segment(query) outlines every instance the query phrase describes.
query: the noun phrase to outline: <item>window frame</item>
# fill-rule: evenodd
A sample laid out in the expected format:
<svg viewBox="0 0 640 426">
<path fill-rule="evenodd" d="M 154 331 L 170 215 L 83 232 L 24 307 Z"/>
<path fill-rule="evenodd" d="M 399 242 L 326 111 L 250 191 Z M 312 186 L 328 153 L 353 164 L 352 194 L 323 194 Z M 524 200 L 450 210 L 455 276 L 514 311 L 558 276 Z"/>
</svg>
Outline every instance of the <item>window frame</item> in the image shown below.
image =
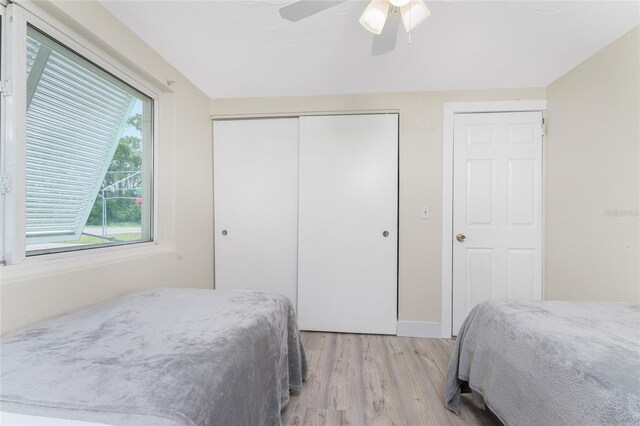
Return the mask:
<svg viewBox="0 0 640 426">
<path fill-rule="evenodd" d="M 3 86 L 3 91 L 5 82 L 6 52 L 6 5 L 4 1 L 0 0 L 0 82 Z M 4 181 L 5 177 L 5 131 L 4 131 L 6 123 L 5 119 L 6 113 L 6 105 L 4 93 L 0 93 L 0 178 L 2 179 L 1 186 L 9 183 Z M 0 267 L 6 265 L 5 256 L 5 196 L 3 192 L 0 195 Z M 4 191 L 3 187 L 0 191 Z"/>
<path fill-rule="evenodd" d="M 151 250 L 159 249 L 158 204 L 158 139 L 161 90 L 96 46 L 92 43 L 29 3 L 11 4 L 7 5 L 3 19 L 3 52 L 4 80 L 8 81 L 9 96 L 4 97 L 3 113 L 4 117 L 2 152 L 2 176 L 11 176 L 11 190 L 3 196 L 4 212 L 3 241 L 0 245 L 0 254 L 7 263 L 2 268 L 19 264 L 32 265 L 48 260 L 87 257 L 101 254 L 111 257 L 123 254 L 147 253 Z M 82 246 L 71 250 L 27 256 L 26 241 L 26 99 L 26 46 L 28 26 L 31 26 L 148 97 L 152 99 L 151 176 L 153 203 L 150 207 L 151 241 L 88 247 Z"/>
</svg>

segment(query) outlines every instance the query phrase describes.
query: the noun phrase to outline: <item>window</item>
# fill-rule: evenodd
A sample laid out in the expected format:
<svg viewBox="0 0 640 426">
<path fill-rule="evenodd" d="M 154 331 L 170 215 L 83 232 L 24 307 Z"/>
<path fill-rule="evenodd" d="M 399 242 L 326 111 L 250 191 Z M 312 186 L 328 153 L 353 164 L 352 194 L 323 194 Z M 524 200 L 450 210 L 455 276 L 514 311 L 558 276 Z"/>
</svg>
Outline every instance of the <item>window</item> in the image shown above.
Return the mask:
<svg viewBox="0 0 640 426">
<path fill-rule="evenodd" d="M 153 125 L 153 99 L 87 60 L 30 25 L 27 29 L 26 67 L 27 74 L 26 95 L 26 183 L 25 206 L 26 256 L 56 252 L 152 241 L 153 205 L 152 171 L 153 159 L 152 135 Z"/>
</svg>

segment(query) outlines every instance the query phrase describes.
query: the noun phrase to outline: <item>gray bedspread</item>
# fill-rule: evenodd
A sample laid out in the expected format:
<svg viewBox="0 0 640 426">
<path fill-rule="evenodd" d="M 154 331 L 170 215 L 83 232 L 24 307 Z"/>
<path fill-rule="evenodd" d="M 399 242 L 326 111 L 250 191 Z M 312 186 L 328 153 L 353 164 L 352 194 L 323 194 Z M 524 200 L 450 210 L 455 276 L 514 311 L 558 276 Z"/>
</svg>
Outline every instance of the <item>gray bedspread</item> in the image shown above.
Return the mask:
<svg viewBox="0 0 640 426">
<path fill-rule="evenodd" d="M 480 304 L 471 311 L 461 328 L 449 366 L 445 392 L 445 401 L 449 409 L 459 414 L 461 384 L 468 382 L 476 401 L 483 402 L 507 425 L 594 425 L 599 424 L 640 425 L 640 306 L 618 303 L 559 302 L 553 301 L 540 302 L 515 300 L 496 300 Z"/>
<path fill-rule="evenodd" d="M 286 297 L 268 293 L 191 289 L 155 289 L 132 293 L 85 309 L 51 319 L 3 337 L 1 348 L 0 407 L 2 411 L 114 424 L 247 425 L 280 425 L 280 409 L 289 402 L 289 390 L 300 390 L 308 370 L 292 305 Z"/>
</svg>

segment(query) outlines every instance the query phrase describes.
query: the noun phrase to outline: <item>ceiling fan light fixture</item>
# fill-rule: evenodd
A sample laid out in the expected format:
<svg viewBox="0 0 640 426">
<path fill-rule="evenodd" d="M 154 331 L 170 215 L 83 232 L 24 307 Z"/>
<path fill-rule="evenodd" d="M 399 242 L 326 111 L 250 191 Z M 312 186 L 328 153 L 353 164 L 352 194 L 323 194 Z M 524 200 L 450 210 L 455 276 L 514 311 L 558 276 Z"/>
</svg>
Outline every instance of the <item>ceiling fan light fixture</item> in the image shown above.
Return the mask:
<svg viewBox="0 0 640 426">
<path fill-rule="evenodd" d="M 400 10 L 403 23 L 406 31 L 409 32 L 416 28 L 420 24 L 429 17 L 431 13 L 427 7 L 423 0 L 411 0 L 403 6 L 402 6 Z"/>
<path fill-rule="evenodd" d="M 389 1 L 393 6 L 397 7 L 401 7 L 406 5 L 406 4 L 410 3 L 411 0 L 389 0 Z"/>
<path fill-rule="evenodd" d="M 375 34 L 380 35 L 385 24 L 390 8 L 390 3 L 386 0 L 372 0 L 363 13 L 359 20 L 360 24 L 369 31 Z"/>
</svg>

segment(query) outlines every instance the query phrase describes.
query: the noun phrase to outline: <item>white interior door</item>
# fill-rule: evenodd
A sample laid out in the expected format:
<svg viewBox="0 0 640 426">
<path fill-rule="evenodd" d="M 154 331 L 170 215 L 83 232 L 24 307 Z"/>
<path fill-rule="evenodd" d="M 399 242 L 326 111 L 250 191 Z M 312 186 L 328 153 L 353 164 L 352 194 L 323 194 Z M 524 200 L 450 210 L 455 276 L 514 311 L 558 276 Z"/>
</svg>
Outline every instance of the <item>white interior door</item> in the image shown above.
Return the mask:
<svg viewBox="0 0 640 426">
<path fill-rule="evenodd" d="M 397 228 L 398 118 L 396 114 L 378 114 L 376 115 L 318 116 L 300 118 L 300 166 L 298 295 L 300 328 L 306 330 L 367 333 L 395 334 L 397 318 Z"/>
<path fill-rule="evenodd" d="M 490 299 L 505 297 L 531 299 L 541 299 L 541 240 L 542 112 L 501 113 L 456 114 L 454 120 L 454 188 L 453 211 L 453 335 L 457 333 L 468 312 L 478 303 Z"/>
<path fill-rule="evenodd" d="M 298 118 L 293 118 L 214 121 L 214 201 L 215 223 L 215 284 L 217 289 L 240 289 L 276 292 L 289 297 L 295 307 L 297 298 L 297 230 L 298 208 Z"/>
</svg>

